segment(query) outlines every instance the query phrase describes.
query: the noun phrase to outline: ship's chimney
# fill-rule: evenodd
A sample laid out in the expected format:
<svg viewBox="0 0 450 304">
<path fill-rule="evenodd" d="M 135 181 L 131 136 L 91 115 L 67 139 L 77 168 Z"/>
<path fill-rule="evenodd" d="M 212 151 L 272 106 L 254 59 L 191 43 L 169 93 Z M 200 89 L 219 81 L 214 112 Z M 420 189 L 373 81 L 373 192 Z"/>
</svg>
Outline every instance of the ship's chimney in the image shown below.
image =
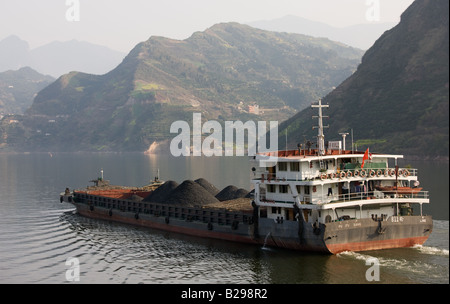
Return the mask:
<svg viewBox="0 0 450 304">
<path fill-rule="evenodd" d="M 342 136 L 343 140 L 343 149 L 345 152 L 346 148 L 346 136 L 350 134 L 348 133 L 338 133 Z"/>
</svg>

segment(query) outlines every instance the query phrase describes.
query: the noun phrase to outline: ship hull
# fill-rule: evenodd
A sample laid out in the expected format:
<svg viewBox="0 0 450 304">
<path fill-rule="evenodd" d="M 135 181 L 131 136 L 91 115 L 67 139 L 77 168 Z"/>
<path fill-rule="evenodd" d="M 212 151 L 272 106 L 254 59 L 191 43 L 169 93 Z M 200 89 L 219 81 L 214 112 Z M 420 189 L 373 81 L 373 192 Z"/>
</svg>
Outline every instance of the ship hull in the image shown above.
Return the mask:
<svg viewBox="0 0 450 304">
<path fill-rule="evenodd" d="M 345 251 L 363 251 L 395 248 L 412 247 L 416 245 L 422 245 L 428 238 L 432 231 L 432 220 L 431 216 L 392 216 L 383 221 L 375 221 L 371 219 L 359 219 L 328 223 L 326 227 L 324 238 L 325 243 L 329 251 L 334 254 Z"/>
<path fill-rule="evenodd" d="M 432 228 L 432 219 L 428 216 L 416 216 L 392 217 L 380 223 L 369 219 L 351 220 L 321 224 L 316 227 L 301 221 L 285 221 L 280 223 L 268 218 L 253 219 L 248 222 L 240 222 L 234 225 L 228 225 L 159 215 L 113 210 L 107 208 L 80 203 L 73 203 L 79 214 L 86 217 L 117 222 L 204 238 L 209 238 L 242 243 L 301 251 L 334 254 L 345 251 L 362 251 L 406 247 L 423 244 L 430 235 Z"/>
<path fill-rule="evenodd" d="M 138 214 L 131 212 L 125 212 L 118 210 L 112 210 L 96 206 L 94 208 L 84 204 L 74 204 L 79 214 L 86 217 L 117 222 L 155 229 L 165 231 L 205 238 L 217 239 L 237 242 L 258 244 L 258 239 L 252 239 L 250 230 L 252 225 L 241 223 L 233 227 L 229 225 L 221 225 L 214 223 L 207 223 L 199 221 L 194 221 L 166 216 L 162 216 L 151 214 Z"/>
</svg>

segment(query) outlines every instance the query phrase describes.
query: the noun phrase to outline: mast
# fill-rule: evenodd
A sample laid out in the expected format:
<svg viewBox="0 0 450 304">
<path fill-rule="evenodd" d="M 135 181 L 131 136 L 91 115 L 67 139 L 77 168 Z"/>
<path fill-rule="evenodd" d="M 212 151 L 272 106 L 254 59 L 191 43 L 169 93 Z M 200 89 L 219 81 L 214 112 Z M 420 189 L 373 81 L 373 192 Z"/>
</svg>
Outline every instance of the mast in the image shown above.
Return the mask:
<svg viewBox="0 0 450 304">
<path fill-rule="evenodd" d="M 323 127 L 323 118 L 328 118 L 328 116 L 323 116 L 322 113 L 322 108 L 327 108 L 330 106 L 328 105 L 322 105 L 322 102 L 320 98 L 319 101 L 318 105 L 311 105 L 312 108 L 318 108 L 319 110 L 319 115 L 317 116 L 313 116 L 313 118 L 318 118 L 318 126 L 314 126 L 313 129 L 318 128 L 317 142 L 319 155 L 325 155 L 325 144 L 323 130 L 324 128 L 328 128 L 328 126 Z"/>
</svg>

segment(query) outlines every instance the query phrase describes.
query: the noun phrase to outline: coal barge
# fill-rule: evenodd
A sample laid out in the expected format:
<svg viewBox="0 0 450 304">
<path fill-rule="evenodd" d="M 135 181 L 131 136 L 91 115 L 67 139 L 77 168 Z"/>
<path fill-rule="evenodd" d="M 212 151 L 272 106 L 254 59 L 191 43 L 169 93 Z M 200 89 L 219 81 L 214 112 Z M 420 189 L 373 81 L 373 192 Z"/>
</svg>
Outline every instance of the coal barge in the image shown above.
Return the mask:
<svg viewBox="0 0 450 304">
<path fill-rule="evenodd" d="M 254 163 L 252 184 L 255 190 L 250 194 L 225 197 L 210 191 L 211 185 L 197 181 L 186 181 L 179 185 L 174 182 L 162 182 L 157 179 L 147 186 L 140 188 L 113 187 L 101 178 L 94 180 L 95 186 L 73 191 L 67 190 L 59 196 L 61 201 L 72 203 L 79 214 L 88 217 L 125 223 L 201 237 L 296 250 L 336 254 L 345 251 L 362 251 L 406 247 L 421 245 L 428 239 L 433 227 L 432 217 L 423 213 L 423 204 L 430 204 L 428 193 L 419 188 L 418 169 L 400 168 L 396 163 L 403 155 L 392 155 L 349 150 L 345 150 L 345 134 L 342 141 L 330 142 L 325 145 L 322 120 L 322 109 L 328 106 L 320 102 L 312 107 L 319 108 L 317 146 L 316 150 L 311 148 L 311 142 L 297 149 L 258 154 L 250 159 Z"/>
</svg>

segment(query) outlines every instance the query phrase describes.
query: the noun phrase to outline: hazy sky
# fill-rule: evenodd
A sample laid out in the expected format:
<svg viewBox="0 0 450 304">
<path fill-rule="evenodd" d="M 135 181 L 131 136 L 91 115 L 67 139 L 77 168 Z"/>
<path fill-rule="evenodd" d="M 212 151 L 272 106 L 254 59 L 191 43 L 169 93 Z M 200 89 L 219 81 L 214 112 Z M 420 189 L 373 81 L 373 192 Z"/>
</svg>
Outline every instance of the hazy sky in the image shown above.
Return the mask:
<svg viewBox="0 0 450 304">
<path fill-rule="evenodd" d="M 217 23 L 234 21 L 244 23 L 260 20 L 269 20 L 289 15 L 294 15 L 340 27 L 369 22 L 399 22 L 401 14 L 414 0 L 157 0 L 0 0 L 0 40 L 10 35 L 16 35 L 25 40 L 34 48 L 56 40 L 65 41 L 75 39 L 107 46 L 127 53 L 138 43 L 154 35 L 177 39 L 185 39 L 197 31 L 203 31 Z M 379 6 L 379 18 L 373 21 L 368 20 L 367 13 L 373 12 L 376 6 Z M 79 18 L 79 21 L 68 21 Z"/>
</svg>

